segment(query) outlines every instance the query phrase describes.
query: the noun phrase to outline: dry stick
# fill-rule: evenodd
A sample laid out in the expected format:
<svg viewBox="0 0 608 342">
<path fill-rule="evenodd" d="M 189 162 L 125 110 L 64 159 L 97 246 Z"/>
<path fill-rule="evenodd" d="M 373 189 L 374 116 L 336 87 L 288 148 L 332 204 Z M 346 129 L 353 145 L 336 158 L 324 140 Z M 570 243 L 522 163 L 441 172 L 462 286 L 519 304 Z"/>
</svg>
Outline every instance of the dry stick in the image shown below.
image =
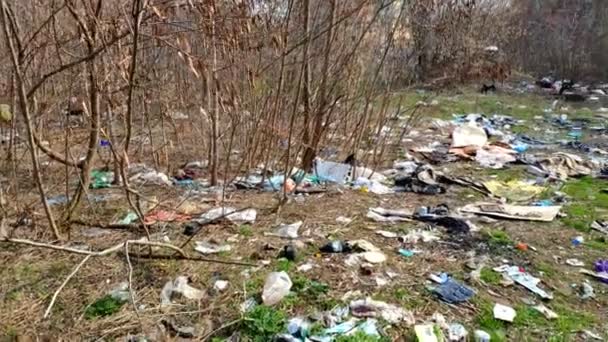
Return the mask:
<svg viewBox="0 0 608 342">
<path fill-rule="evenodd" d="M 134 311 L 141 325 L 143 326 L 139 312 L 136 305 L 135 296 L 132 286 L 132 280 L 133 268 L 130 260 L 129 253 L 129 244 L 127 241 L 125 244 L 125 256 L 128 266 L 129 271 L 128 274 L 128 284 L 130 296 Z"/>
<path fill-rule="evenodd" d="M 240 318 L 225 324 L 214 330 L 209 333 L 203 337 L 202 337 L 201 341 L 206 341 L 210 339 L 215 334 L 222 330 L 234 325 L 237 324 L 243 320 L 243 319 Z"/>
<path fill-rule="evenodd" d="M 59 294 L 69 281 L 79 270 L 93 255 L 87 255 L 74 269 L 66 278 L 62 284 L 60 286 L 55 292 L 43 316 L 43 318 L 48 318 L 50 314 L 52 308 Z"/>
</svg>

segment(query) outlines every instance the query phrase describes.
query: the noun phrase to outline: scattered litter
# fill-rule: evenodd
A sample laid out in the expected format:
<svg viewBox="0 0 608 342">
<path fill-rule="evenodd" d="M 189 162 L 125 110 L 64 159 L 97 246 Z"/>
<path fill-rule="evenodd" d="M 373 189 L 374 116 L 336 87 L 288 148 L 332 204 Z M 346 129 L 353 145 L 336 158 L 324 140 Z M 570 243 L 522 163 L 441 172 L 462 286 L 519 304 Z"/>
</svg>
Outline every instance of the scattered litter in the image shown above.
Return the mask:
<svg viewBox="0 0 608 342">
<path fill-rule="evenodd" d="M 229 283 L 228 281 L 222 280 L 216 280 L 213 287 L 214 289 L 215 290 L 219 292 L 223 291 L 228 287 Z"/>
<path fill-rule="evenodd" d="M 133 183 L 148 184 L 162 185 L 171 186 L 172 184 L 167 175 L 161 172 L 158 172 L 152 169 L 139 165 L 133 165 L 129 170 L 129 174 L 135 174 L 129 178 L 129 182 Z M 142 170 L 139 172 L 135 171 Z"/>
<path fill-rule="evenodd" d="M 276 304 L 280 302 L 284 297 L 288 295 L 290 290 L 292 286 L 292 282 L 289 276 L 286 272 L 282 271 L 283 272 L 274 272 L 270 273 L 267 277 L 263 288 L 262 299 L 264 304 L 271 306 Z"/>
<path fill-rule="evenodd" d="M 350 218 L 349 218 L 342 216 L 338 216 L 340 217 L 336 218 L 336 222 L 340 224 L 346 225 L 350 224 L 353 220 Z"/>
<path fill-rule="evenodd" d="M 513 281 L 525 287 L 529 290 L 538 295 L 544 299 L 552 299 L 553 295 L 545 291 L 538 287 L 541 280 L 530 275 L 522 270 L 516 266 L 512 266 L 505 265 L 493 269 L 497 272 L 503 273 Z"/>
<path fill-rule="evenodd" d="M 579 272 L 590 276 L 593 277 L 598 280 L 605 283 L 608 283 L 608 273 L 606 272 L 595 272 L 588 270 L 584 269 L 580 269 L 580 271 Z"/>
<path fill-rule="evenodd" d="M 399 254 L 405 257 L 410 257 L 414 256 L 414 252 L 411 250 L 401 248 L 401 249 L 398 250 Z"/>
<path fill-rule="evenodd" d="M 573 246 L 579 246 L 583 244 L 585 240 L 583 236 L 577 236 L 573 238 L 572 241 L 571 240 Z"/>
<path fill-rule="evenodd" d="M 582 330 L 583 335 L 585 336 L 584 340 L 588 340 L 590 338 L 596 340 L 603 341 L 604 339 L 600 335 L 595 333 L 588 330 Z"/>
<path fill-rule="evenodd" d="M 305 273 L 306 272 L 310 271 L 314 266 L 314 265 L 310 263 L 306 263 L 306 264 L 301 265 L 297 267 L 297 271 Z"/>
<path fill-rule="evenodd" d="M 594 221 L 591 225 L 591 229 L 598 231 L 607 235 L 608 235 L 608 221 L 601 221 L 597 220 L 599 221 Z"/>
<path fill-rule="evenodd" d="M 571 266 L 578 267 L 584 267 L 584 262 L 580 260 L 576 259 L 567 259 L 565 263 Z"/>
<path fill-rule="evenodd" d="M 224 217 L 234 223 L 242 224 L 245 223 L 249 223 L 253 224 L 256 220 L 257 212 L 255 209 L 248 209 L 237 211 L 237 209 L 230 207 L 218 207 L 210 210 L 202 215 L 198 220 L 199 222 L 203 223 L 216 220 L 222 217 Z"/>
<path fill-rule="evenodd" d="M 247 312 L 254 308 L 257 304 L 255 298 L 249 298 L 240 304 L 240 311 L 243 313 Z"/>
<path fill-rule="evenodd" d="M 597 260 L 594 264 L 595 271 L 597 272 L 605 278 L 608 278 L 608 260 L 604 260 L 600 259 L 601 260 Z M 608 281 L 604 279 L 602 281 L 608 284 Z"/>
<path fill-rule="evenodd" d="M 425 243 L 441 240 L 434 231 L 420 230 L 412 230 L 406 235 L 399 238 L 402 243 L 406 243 L 415 244 L 421 241 Z"/>
<path fill-rule="evenodd" d="M 527 201 L 537 196 L 547 189 L 543 187 L 529 184 L 520 180 L 514 180 L 507 182 L 503 182 L 492 180 L 493 181 L 484 182 L 483 184 L 492 195 L 510 200 L 516 202 Z"/>
<path fill-rule="evenodd" d="M 351 331 L 355 328 L 356 324 L 356 320 L 348 320 L 350 321 L 343 322 L 330 328 L 324 330 L 324 335 L 343 335 Z"/>
<path fill-rule="evenodd" d="M 283 238 L 293 239 L 297 239 L 298 237 L 298 231 L 301 226 L 302 226 L 303 222 L 302 221 L 298 221 L 296 222 L 291 224 L 287 224 L 281 223 L 278 227 L 274 232 L 270 233 L 265 233 L 265 235 L 272 236 L 277 236 Z"/>
<path fill-rule="evenodd" d="M 439 184 L 437 180 L 438 175 L 430 165 L 420 165 L 412 174 L 400 173 L 394 178 L 395 190 L 398 191 L 411 192 L 430 195 L 445 193 L 446 189 L 443 185 Z"/>
<path fill-rule="evenodd" d="M 158 222 L 185 222 L 190 220 L 192 216 L 181 214 L 177 214 L 179 213 L 163 210 L 159 210 L 152 213 L 147 214 L 144 218 L 144 223 L 147 225 L 151 225 Z"/>
<path fill-rule="evenodd" d="M 386 238 L 397 238 L 398 236 L 398 234 L 393 232 L 381 230 L 377 230 L 376 233 L 377 234 L 382 236 Z"/>
<path fill-rule="evenodd" d="M 126 302 L 128 301 L 130 297 L 129 286 L 128 282 L 121 282 L 111 290 L 108 294 L 114 299 L 120 302 Z"/>
<path fill-rule="evenodd" d="M 325 161 L 318 158 L 314 161 L 313 170 L 313 174 L 320 182 L 328 182 L 340 184 L 344 184 L 353 179 L 357 179 L 361 177 L 367 178 L 371 181 L 383 182 L 386 181 L 386 177 L 370 169 L 362 167 L 354 167 L 349 164 L 339 163 L 329 161 Z"/>
<path fill-rule="evenodd" d="M 595 297 L 594 288 L 585 280 L 582 284 L 579 295 L 581 299 L 586 300 Z"/>
<path fill-rule="evenodd" d="M 476 230 L 471 223 L 460 217 L 449 215 L 449 209 L 444 204 L 436 207 L 422 207 L 417 210 L 414 216 L 415 219 L 420 221 L 427 222 L 447 228 L 449 234 L 454 234 L 468 233 L 472 230 Z"/>
<path fill-rule="evenodd" d="M 390 323 L 394 324 L 403 321 L 407 324 L 410 325 L 414 323 L 415 319 L 412 313 L 394 305 L 379 301 L 374 300 L 370 298 L 352 301 L 349 306 L 351 310 L 352 315 L 356 317 L 380 317 Z"/>
<path fill-rule="evenodd" d="M 297 254 L 295 246 L 291 244 L 290 244 L 283 247 L 278 256 L 278 258 L 284 258 L 291 261 L 295 261 L 297 256 Z"/>
<path fill-rule="evenodd" d="M 473 146 L 482 147 L 487 144 L 488 139 L 487 135 L 483 128 L 474 125 L 464 124 L 466 125 L 461 125 L 455 128 L 452 134 L 452 142 L 451 147 L 460 147 Z"/>
<path fill-rule="evenodd" d="M 367 240 L 360 239 L 358 240 L 352 240 L 347 243 L 352 247 L 353 251 L 354 250 L 362 252 L 378 252 L 381 250 L 375 246 Z"/>
<path fill-rule="evenodd" d="M 138 218 L 137 214 L 133 212 L 129 212 L 124 218 L 117 222 L 120 224 L 127 225 L 132 223 L 138 219 Z"/>
<path fill-rule="evenodd" d="M 458 342 L 467 340 L 468 332 L 464 326 L 460 324 L 456 323 L 454 323 L 449 325 L 448 330 L 448 341 Z"/>
<path fill-rule="evenodd" d="M 90 188 L 95 189 L 107 188 L 111 187 L 111 183 L 114 178 L 114 173 L 112 172 L 96 170 L 91 171 L 91 179 Z"/>
<path fill-rule="evenodd" d="M 414 328 L 417 339 L 417 341 L 422 342 L 438 342 L 442 340 L 442 339 L 435 334 L 436 330 L 434 325 L 430 324 L 425 324 L 423 325 L 416 325 Z"/>
<path fill-rule="evenodd" d="M 576 155 L 560 152 L 558 152 L 549 157 L 542 159 L 537 162 L 537 167 L 551 177 L 564 180 L 570 177 L 575 177 L 589 175 L 593 172 L 595 165 L 589 161 L 585 161 L 580 157 Z"/>
<path fill-rule="evenodd" d="M 383 253 L 375 251 L 370 251 L 372 252 L 368 252 L 362 253 L 363 258 L 368 262 L 373 264 L 382 263 L 386 261 L 386 257 Z"/>
<path fill-rule="evenodd" d="M 561 206 L 540 207 L 536 206 L 519 206 L 503 204 L 487 203 L 476 203 L 466 205 L 460 209 L 463 212 L 473 213 L 493 217 L 506 218 L 519 220 L 540 221 L 548 222 L 553 221 L 561 209 Z"/>
<path fill-rule="evenodd" d="M 449 276 L 447 273 L 443 272 L 443 273 L 437 274 L 431 273 L 428 278 L 435 282 L 441 284 L 443 284 L 449 280 Z"/>
<path fill-rule="evenodd" d="M 310 327 L 310 323 L 306 318 L 296 317 L 289 320 L 287 325 L 287 329 L 290 335 L 297 338 L 297 342 L 301 338 L 303 339 L 307 337 L 309 332 Z"/>
<path fill-rule="evenodd" d="M 227 252 L 232 250 L 232 247 L 229 245 L 221 245 L 213 243 L 206 241 L 196 241 L 195 243 L 195 247 L 194 249 L 198 252 L 204 254 L 215 254 L 223 252 Z"/>
<path fill-rule="evenodd" d="M 367 217 L 377 222 L 388 222 L 392 223 L 397 222 L 406 222 L 411 221 L 411 217 L 412 213 L 402 210 L 390 210 L 377 207 L 379 208 L 371 208 L 368 210 Z"/>
<path fill-rule="evenodd" d="M 7 104 L 0 104 L 0 122 L 4 122 L 7 123 L 11 121 L 12 119 L 12 113 L 9 105 Z"/>
<path fill-rule="evenodd" d="M 172 301 L 174 294 L 179 294 L 188 299 L 195 300 L 200 300 L 205 296 L 204 292 L 195 288 L 190 286 L 188 283 L 189 282 L 188 277 L 184 276 L 177 276 L 174 281 L 168 281 L 164 286 L 162 290 L 160 295 L 161 301 L 161 308 L 166 307 L 173 304 Z"/>
<path fill-rule="evenodd" d="M 516 311 L 512 308 L 508 306 L 497 303 L 496 303 L 493 309 L 494 318 L 500 320 L 509 322 L 513 322 L 513 321 L 516 316 Z"/>
<path fill-rule="evenodd" d="M 329 243 L 328 243 L 320 248 L 320 251 L 326 253 L 347 253 L 352 251 L 352 250 L 351 246 L 342 241 L 336 240 Z"/>
<path fill-rule="evenodd" d="M 486 148 L 479 149 L 476 154 L 475 159 L 482 167 L 494 169 L 499 169 L 503 168 L 505 164 L 515 162 L 516 160 L 515 154 L 516 152 L 512 150 L 508 150 L 504 148 L 500 148 L 497 146 L 490 146 Z"/>
<path fill-rule="evenodd" d="M 475 293 L 473 290 L 461 284 L 450 278 L 449 279 L 433 289 L 433 292 L 442 300 L 448 303 L 453 304 L 464 302 L 469 300 Z"/>
<path fill-rule="evenodd" d="M 548 308 L 544 305 L 542 304 L 538 304 L 540 305 L 533 306 L 533 309 L 543 314 L 547 319 L 551 320 L 556 319 L 559 317 L 558 314 Z"/>
<path fill-rule="evenodd" d="M 490 342 L 491 340 L 491 335 L 488 333 L 482 330 L 475 330 L 474 335 L 474 341 L 477 342 Z"/>
<path fill-rule="evenodd" d="M 353 189 L 363 190 L 366 192 L 368 191 L 378 195 L 383 195 L 390 194 L 394 192 L 394 190 L 379 182 L 368 179 L 366 178 L 360 177 L 355 180 L 353 184 Z"/>
</svg>

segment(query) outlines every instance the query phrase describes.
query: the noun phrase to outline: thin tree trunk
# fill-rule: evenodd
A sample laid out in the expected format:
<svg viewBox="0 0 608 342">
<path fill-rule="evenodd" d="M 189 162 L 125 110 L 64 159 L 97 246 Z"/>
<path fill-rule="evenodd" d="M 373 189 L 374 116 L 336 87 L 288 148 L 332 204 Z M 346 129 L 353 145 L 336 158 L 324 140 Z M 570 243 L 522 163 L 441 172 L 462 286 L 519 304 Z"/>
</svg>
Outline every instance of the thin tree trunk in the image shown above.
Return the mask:
<svg viewBox="0 0 608 342">
<path fill-rule="evenodd" d="M 54 219 L 53 214 L 47 201 L 40 171 L 37 149 L 34 139 L 33 130 L 24 83 L 20 62 L 10 32 L 8 22 L 8 15 L 9 11 L 5 0 L 0 1 L 1 6 L 3 26 L 6 42 L 9 47 L 11 54 L 11 58 L 16 77 L 17 89 L 19 93 L 19 102 L 26 126 L 30 148 L 30 154 L 31 156 L 35 180 L 48 221 L 51 227 L 53 234 L 56 239 L 60 239 L 59 231 Z"/>
</svg>

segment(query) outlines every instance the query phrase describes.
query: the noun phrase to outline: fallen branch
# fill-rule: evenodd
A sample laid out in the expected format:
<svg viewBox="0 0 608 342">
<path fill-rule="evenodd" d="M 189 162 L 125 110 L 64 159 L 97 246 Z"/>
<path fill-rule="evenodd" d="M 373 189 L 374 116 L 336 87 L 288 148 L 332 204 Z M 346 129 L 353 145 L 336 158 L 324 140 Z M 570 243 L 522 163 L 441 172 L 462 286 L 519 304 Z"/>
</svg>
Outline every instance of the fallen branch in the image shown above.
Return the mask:
<svg viewBox="0 0 608 342">
<path fill-rule="evenodd" d="M 43 318 L 47 318 L 50 314 L 52 308 L 59 294 L 69 281 L 79 270 L 92 256 L 93 255 L 87 255 L 74 269 L 66 278 L 64 281 L 60 286 L 55 292 L 43 316 Z"/>
</svg>

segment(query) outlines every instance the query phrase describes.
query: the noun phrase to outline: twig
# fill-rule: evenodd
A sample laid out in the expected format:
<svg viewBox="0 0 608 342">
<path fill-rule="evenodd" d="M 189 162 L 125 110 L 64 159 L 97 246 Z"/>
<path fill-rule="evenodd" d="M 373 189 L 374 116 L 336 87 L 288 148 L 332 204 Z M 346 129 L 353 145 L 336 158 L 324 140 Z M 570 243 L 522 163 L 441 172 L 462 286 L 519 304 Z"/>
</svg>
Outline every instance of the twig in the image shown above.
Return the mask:
<svg viewBox="0 0 608 342">
<path fill-rule="evenodd" d="M 67 247 L 54 245 L 46 243 L 33 241 L 25 239 L 8 238 L 0 241 L 9 242 L 20 244 L 63 251 L 82 255 L 101 256 L 105 256 L 118 251 L 127 243 L 132 244 L 167 248 L 175 251 L 183 257 L 188 258 L 187 254 L 180 248 L 170 244 L 150 241 L 138 240 L 127 240 L 107 249 L 100 251 L 90 251 Z"/>
<path fill-rule="evenodd" d="M 43 318 L 48 318 L 50 314 L 52 308 L 59 294 L 69 281 L 79 270 L 93 255 L 87 255 L 74 269 L 66 278 L 64 281 L 60 286 L 55 292 L 43 316 Z"/>
<path fill-rule="evenodd" d="M 129 253 L 129 242 L 125 242 L 125 256 L 128 266 L 128 287 L 132 304 L 133 306 L 134 311 L 140 323 L 141 324 L 142 324 L 141 317 L 138 310 L 136 305 L 135 296 L 132 285 L 132 280 L 133 268 L 130 260 Z"/>
<path fill-rule="evenodd" d="M 240 318 L 225 324 L 214 330 L 209 333 L 203 337 L 202 336 L 201 341 L 206 341 L 210 339 L 215 334 L 222 330 L 239 323 L 243 320 Z"/>
</svg>

